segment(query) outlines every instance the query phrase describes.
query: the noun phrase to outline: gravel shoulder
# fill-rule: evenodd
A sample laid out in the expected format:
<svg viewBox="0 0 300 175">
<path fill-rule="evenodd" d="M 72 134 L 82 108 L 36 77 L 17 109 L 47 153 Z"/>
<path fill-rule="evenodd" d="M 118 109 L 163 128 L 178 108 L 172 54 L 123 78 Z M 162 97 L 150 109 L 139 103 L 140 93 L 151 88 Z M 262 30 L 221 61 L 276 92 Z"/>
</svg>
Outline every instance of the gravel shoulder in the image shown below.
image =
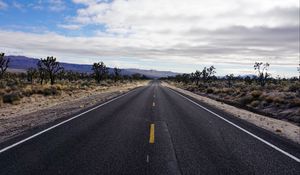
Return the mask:
<svg viewBox="0 0 300 175">
<path fill-rule="evenodd" d="M 200 101 L 205 103 L 222 110 L 234 116 L 247 121 L 257 126 L 265 129 L 293 141 L 300 144 L 300 127 L 294 124 L 289 122 L 276 119 L 261 115 L 242 109 L 211 99 L 191 92 L 186 90 L 181 89 L 167 83 L 163 82 L 162 85 L 170 88 L 189 96 L 194 98 Z"/>
<path fill-rule="evenodd" d="M 34 95 L 27 97 L 23 98 L 19 104 L 15 105 L 7 104 L 0 107 L 0 143 L 20 135 L 30 129 L 52 122 L 56 120 L 68 117 L 78 112 L 91 107 L 99 103 L 106 101 L 131 90 L 138 87 L 147 85 L 149 81 L 145 81 L 141 82 L 136 82 L 124 84 L 121 84 L 117 86 L 105 87 L 100 86 L 94 89 L 90 90 L 78 90 L 74 92 L 70 93 L 62 92 L 61 95 L 52 96 Z"/>
</svg>

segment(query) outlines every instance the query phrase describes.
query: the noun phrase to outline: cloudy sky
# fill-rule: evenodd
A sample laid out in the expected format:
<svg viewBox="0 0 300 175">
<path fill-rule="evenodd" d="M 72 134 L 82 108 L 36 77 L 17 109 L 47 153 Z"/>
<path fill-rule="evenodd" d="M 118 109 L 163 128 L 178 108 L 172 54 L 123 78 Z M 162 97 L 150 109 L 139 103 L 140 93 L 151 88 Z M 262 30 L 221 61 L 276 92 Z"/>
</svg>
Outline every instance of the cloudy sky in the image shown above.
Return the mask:
<svg viewBox="0 0 300 175">
<path fill-rule="evenodd" d="M 299 62 L 299 0 L 151 0 L 25 0 L 0 0 L 0 51 L 10 55 L 22 55 L 39 58 L 52 55 L 57 57 L 60 61 L 87 64 L 102 60 L 110 67 L 155 69 L 160 70 L 169 70 L 179 72 L 191 72 L 197 69 L 201 69 L 205 66 L 214 65 L 217 69 L 218 76 L 232 73 L 237 74 L 254 74 L 253 65 L 255 61 L 269 62 L 271 65 L 270 70 L 273 76 L 296 76 Z"/>
</svg>

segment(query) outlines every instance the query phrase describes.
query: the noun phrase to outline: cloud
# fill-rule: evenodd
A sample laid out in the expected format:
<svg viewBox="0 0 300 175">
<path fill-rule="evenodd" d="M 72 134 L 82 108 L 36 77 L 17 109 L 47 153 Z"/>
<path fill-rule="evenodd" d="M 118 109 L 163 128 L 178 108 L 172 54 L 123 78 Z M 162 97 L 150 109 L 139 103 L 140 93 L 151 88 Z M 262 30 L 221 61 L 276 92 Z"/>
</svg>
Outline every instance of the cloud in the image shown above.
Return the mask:
<svg viewBox="0 0 300 175">
<path fill-rule="evenodd" d="M 49 9 L 52 11 L 58 12 L 61 11 L 65 10 L 66 8 L 65 2 L 62 0 L 48 0 L 49 5 Z"/>
<path fill-rule="evenodd" d="M 0 10 L 6 9 L 8 6 L 6 3 L 1 0 L 0 1 Z"/>
<path fill-rule="evenodd" d="M 42 10 L 47 9 L 51 11 L 58 12 L 60 12 L 66 9 L 67 7 L 65 1 L 61 0 L 49 0 L 41 1 L 43 0 L 39 0 L 34 3 L 31 3 L 26 6 L 30 7 L 35 10 Z"/>
<path fill-rule="evenodd" d="M 69 60 L 77 60 L 82 63 L 86 57 L 88 62 L 96 61 L 94 58 L 101 57 L 112 64 L 123 63 L 130 59 L 130 64 L 139 64 L 143 67 L 159 66 L 182 72 L 190 72 L 202 66 L 214 64 L 220 67 L 223 65 L 252 68 L 254 61 L 267 61 L 276 66 L 284 65 L 294 70 L 298 63 L 299 53 L 299 3 L 294 0 L 229 0 L 225 1 L 221 0 L 187 0 L 183 1 L 175 0 L 116 0 L 112 1 L 100 0 L 73 0 L 73 2 L 80 5 L 74 16 L 68 16 L 66 23 L 59 22 L 58 27 L 71 30 L 78 30 L 82 27 L 95 35 L 75 37 L 67 36 L 51 33 L 38 34 L 0 30 L 1 43 L 0 48 L 11 49 L 17 48 L 26 53 L 39 56 L 54 55 Z M 62 1 L 54 1 L 58 4 Z M 293 75 L 297 73 L 291 71 Z"/>
<path fill-rule="evenodd" d="M 13 1 L 12 6 L 17 9 L 23 11 L 25 11 L 24 6 L 24 5 L 15 1 Z"/>
<path fill-rule="evenodd" d="M 58 24 L 58 27 L 70 30 L 77 30 L 81 28 L 81 25 L 71 24 Z"/>
</svg>

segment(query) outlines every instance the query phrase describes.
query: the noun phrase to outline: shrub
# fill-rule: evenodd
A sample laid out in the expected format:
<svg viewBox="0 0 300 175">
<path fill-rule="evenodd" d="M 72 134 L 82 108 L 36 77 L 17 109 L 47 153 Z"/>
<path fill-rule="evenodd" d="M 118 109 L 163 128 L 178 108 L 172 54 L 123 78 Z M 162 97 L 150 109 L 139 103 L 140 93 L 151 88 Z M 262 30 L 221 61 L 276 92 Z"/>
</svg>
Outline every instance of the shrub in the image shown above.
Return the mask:
<svg viewBox="0 0 300 175">
<path fill-rule="evenodd" d="M 248 95 L 243 97 L 242 96 L 239 100 L 239 103 L 243 105 L 246 105 L 252 102 L 253 100 L 253 96 Z"/>
<path fill-rule="evenodd" d="M 300 99 L 298 98 L 294 99 L 290 102 L 290 107 L 300 107 Z"/>
<path fill-rule="evenodd" d="M 228 94 L 232 94 L 233 92 L 234 91 L 230 88 L 224 88 L 220 91 L 222 91 L 222 93 Z"/>
<path fill-rule="evenodd" d="M 63 86 L 58 84 L 54 86 L 56 87 L 55 88 L 60 91 L 61 90 L 63 90 Z"/>
<path fill-rule="evenodd" d="M 258 90 L 255 90 L 251 92 L 251 95 L 255 98 L 259 98 L 262 94 L 262 92 Z"/>
<path fill-rule="evenodd" d="M 20 93 L 14 92 L 13 93 L 7 94 L 6 93 L 3 97 L 3 102 L 6 103 L 17 104 L 21 99 Z"/>
<path fill-rule="evenodd" d="M 265 99 L 266 102 L 271 103 L 275 100 L 274 99 L 272 96 L 267 96 Z"/>
<path fill-rule="evenodd" d="M 4 97 L 0 96 L 0 108 L 3 104 L 3 98 Z"/>
<path fill-rule="evenodd" d="M 261 101 L 256 100 L 254 101 L 252 101 L 250 105 L 253 107 L 255 107 L 259 106 L 260 102 Z"/>
<path fill-rule="evenodd" d="M 45 96 L 54 95 L 59 95 L 60 93 L 61 92 L 57 90 L 56 87 L 52 86 L 47 88 L 46 87 L 43 91 L 43 95 Z"/>
<path fill-rule="evenodd" d="M 211 88 L 208 88 L 206 91 L 206 93 L 210 94 L 214 92 L 215 91 Z"/>
<path fill-rule="evenodd" d="M 289 86 L 288 91 L 292 92 L 296 92 L 300 90 L 300 84 L 293 84 Z"/>
<path fill-rule="evenodd" d="M 25 96 L 29 97 L 30 96 L 33 94 L 33 90 L 29 87 L 27 87 L 23 90 L 22 91 L 22 95 Z"/>
<path fill-rule="evenodd" d="M 273 100 L 273 102 L 278 103 L 283 103 L 284 101 L 285 100 L 281 97 L 274 97 Z"/>
</svg>

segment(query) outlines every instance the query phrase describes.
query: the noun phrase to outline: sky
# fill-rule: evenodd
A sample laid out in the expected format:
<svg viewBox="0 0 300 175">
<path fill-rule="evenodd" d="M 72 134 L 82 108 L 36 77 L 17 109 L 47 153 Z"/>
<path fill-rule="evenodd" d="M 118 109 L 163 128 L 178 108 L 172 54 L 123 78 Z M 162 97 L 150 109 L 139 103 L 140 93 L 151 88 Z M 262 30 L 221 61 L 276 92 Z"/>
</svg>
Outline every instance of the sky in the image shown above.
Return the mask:
<svg viewBox="0 0 300 175">
<path fill-rule="evenodd" d="M 0 52 L 4 52 L 8 55 L 21 55 L 38 58 L 53 56 L 57 57 L 59 61 L 65 62 L 87 64 L 102 61 L 110 67 L 131 68 L 166 70 L 183 73 L 189 73 L 197 70 L 201 70 L 206 66 L 214 65 L 218 75 L 235 74 L 235 75 L 254 74 L 253 64 L 257 61 L 270 63 L 270 72 L 273 77 L 279 76 L 284 77 L 298 76 L 297 68 L 299 63 L 299 28 L 299 19 L 300 13 L 299 0 L 151 0 L 20 0 L 0 0 Z"/>
</svg>

